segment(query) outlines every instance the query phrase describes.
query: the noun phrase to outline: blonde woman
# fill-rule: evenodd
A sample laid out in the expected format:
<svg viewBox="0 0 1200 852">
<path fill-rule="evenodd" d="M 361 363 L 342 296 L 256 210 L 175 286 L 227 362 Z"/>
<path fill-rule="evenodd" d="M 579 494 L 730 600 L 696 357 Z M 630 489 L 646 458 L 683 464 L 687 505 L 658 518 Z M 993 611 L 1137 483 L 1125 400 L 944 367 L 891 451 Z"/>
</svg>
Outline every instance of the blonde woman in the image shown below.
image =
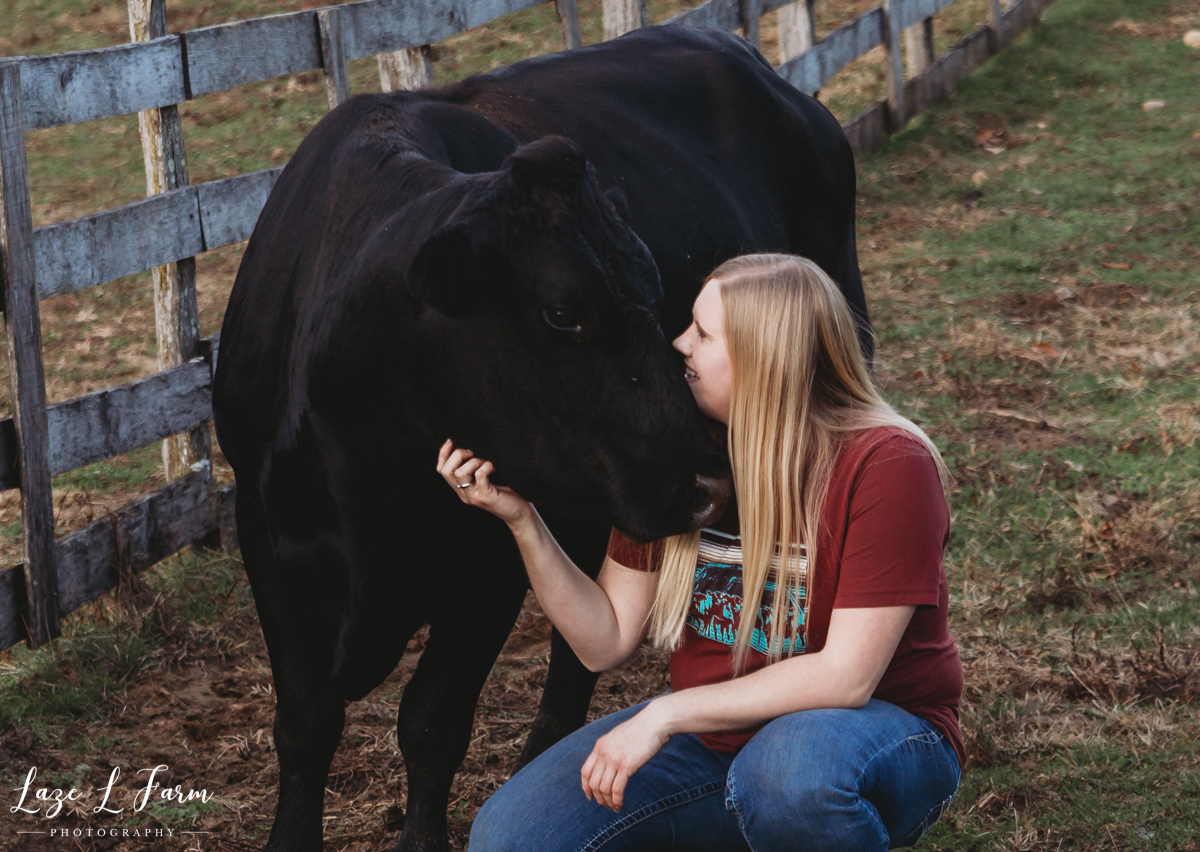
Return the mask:
<svg viewBox="0 0 1200 852">
<path fill-rule="evenodd" d="M 912 845 L 941 814 L 956 792 L 964 752 L 957 722 L 963 670 L 947 622 L 948 591 L 942 556 L 949 529 L 941 456 L 922 430 L 893 411 L 877 391 L 861 355 L 852 314 L 835 284 L 813 262 L 787 255 L 749 255 L 728 261 L 713 272 L 694 304 L 693 323 L 675 342 L 700 409 L 726 426 L 737 504 L 714 528 L 641 546 L 615 532 L 596 582 L 567 560 L 531 505 L 510 490 L 490 484 L 492 465 L 446 442 L 437 468 L 465 501 L 502 517 L 515 534 L 539 603 L 587 667 L 600 672 L 622 664 L 647 636 L 670 653 L 672 692 L 588 724 L 523 768 L 484 805 L 472 829 L 470 852 L 502 850 L 779 850 L 873 852 Z"/>
</svg>

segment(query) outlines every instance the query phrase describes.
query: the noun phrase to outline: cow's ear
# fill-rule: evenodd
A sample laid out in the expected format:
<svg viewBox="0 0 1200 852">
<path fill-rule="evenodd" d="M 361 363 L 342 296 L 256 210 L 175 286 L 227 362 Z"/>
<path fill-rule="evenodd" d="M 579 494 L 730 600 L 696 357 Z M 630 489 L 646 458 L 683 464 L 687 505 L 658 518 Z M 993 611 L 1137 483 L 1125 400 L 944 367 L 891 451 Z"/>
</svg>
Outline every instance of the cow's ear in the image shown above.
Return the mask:
<svg viewBox="0 0 1200 852">
<path fill-rule="evenodd" d="M 447 316 L 460 319 L 470 315 L 477 306 L 480 295 L 480 267 L 477 254 L 468 228 L 461 224 L 447 227 L 434 234 L 418 251 L 409 265 L 406 274 L 407 287 L 412 295 Z"/>
<path fill-rule="evenodd" d="M 628 223 L 630 219 L 630 208 L 627 196 L 622 188 L 618 186 L 614 186 L 604 191 L 606 197 L 613 206 L 621 219 Z"/>
<path fill-rule="evenodd" d="M 561 190 L 567 190 L 583 182 L 588 176 L 588 163 L 582 148 L 571 139 L 561 136 L 547 136 L 519 147 L 507 157 L 503 165 L 508 168 L 519 185 L 542 185 Z"/>
</svg>

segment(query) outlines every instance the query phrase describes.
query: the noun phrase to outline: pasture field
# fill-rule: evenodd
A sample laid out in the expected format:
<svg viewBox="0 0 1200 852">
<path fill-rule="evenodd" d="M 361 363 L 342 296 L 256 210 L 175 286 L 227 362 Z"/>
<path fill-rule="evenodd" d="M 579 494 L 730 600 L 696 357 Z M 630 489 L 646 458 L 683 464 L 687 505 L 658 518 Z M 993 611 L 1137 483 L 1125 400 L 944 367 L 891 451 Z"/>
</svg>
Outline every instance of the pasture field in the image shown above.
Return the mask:
<svg viewBox="0 0 1200 852">
<path fill-rule="evenodd" d="M 859 250 L 880 347 L 877 372 L 892 403 L 933 435 L 954 474 L 952 538 L 947 556 L 952 623 L 967 670 L 962 722 L 970 758 L 956 802 L 920 847 L 959 852 L 1050 850 L 1200 852 L 1200 117 L 1200 51 L 1183 45 L 1184 32 L 1200 28 L 1200 0 L 1057 0 L 1043 21 L 859 166 Z M 46 825 L 0 808 L 0 848 L 18 850 L 144 848 L 252 850 L 264 844 L 275 804 L 271 675 L 238 557 L 184 553 L 143 574 L 138 583 L 69 617 L 53 647 L 0 652 L 0 785 L 11 791 L 36 764 L 40 780 L 90 791 L 122 767 L 118 791 L 137 788 L 136 769 L 168 763 L 167 783 L 216 792 L 212 800 L 103 819 L 72 803 L 52 827 L 158 826 L 212 833 L 167 841 L 76 840 L 15 833 Z M 391 845 L 403 820 L 403 765 L 395 742 L 395 706 L 424 644 L 418 633 L 394 676 L 347 712 L 347 729 L 327 786 L 328 849 L 373 851 Z M 153 315 L 145 276 L 42 302 L 49 393 L 56 401 L 153 371 Z M 282 163 L 325 110 L 321 77 L 309 73 L 215 95 L 180 107 L 194 182 Z M 531 599 L 481 697 L 471 748 L 451 795 L 452 845 L 462 849 L 475 811 L 510 771 L 536 707 L 548 652 L 548 626 Z M 135 117 L 29 134 L 34 214 L 39 225 L 133 200 L 145 192 Z M 0 30 L 0 56 L 104 46 L 128 39 L 123 2 L 8 0 Z M 545 5 L 438 46 L 435 70 L 444 81 L 558 48 L 553 9 Z M 64 532 L 162 480 L 153 447 L 55 479 L 58 522 Z M 601 678 L 592 711 L 606 714 L 665 688 L 665 658 L 644 649 L 628 665 Z M 170 28 L 177 30 L 318 3 L 168 0 Z M 843 121 L 883 94 L 879 55 L 862 58 L 821 95 Z M 217 332 L 241 248 L 232 246 L 198 260 L 203 332 Z M 986 20 L 983 0 L 963 0 L 938 18 L 939 40 L 951 41 Z M 21 526 L 13 491 L 0 496 L 0 555 L 11 558 Z M 874 4 L 867 0 L 818 0 L 820 32 Z M 370 60 L 352 65 L 352 92 L 378 90 Z M 581 3 L 585 44 L 599 38 L 599 3 Z M 684 6 L 651 3 L 651 20 L 661 20 Z M 773 55 L 773 26 L 766 22 L 763 48 Z"/>
</svg>

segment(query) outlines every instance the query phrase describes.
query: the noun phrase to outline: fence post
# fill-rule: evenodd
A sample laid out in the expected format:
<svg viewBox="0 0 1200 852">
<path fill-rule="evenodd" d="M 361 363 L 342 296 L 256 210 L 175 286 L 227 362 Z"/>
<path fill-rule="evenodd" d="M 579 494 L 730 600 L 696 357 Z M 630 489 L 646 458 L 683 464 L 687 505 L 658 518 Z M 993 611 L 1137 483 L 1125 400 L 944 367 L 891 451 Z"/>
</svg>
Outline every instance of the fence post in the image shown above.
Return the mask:
<svg viewBox="0 0 1200 852">
<path fill-rule="evenodd" d="M 317 16 L 322 67 L 324 71 L 327 102 L 331 110 L 349 98 L 349 87 L 343 36 L 338 8 L 332 7 L 318 11 Z"/>
<path fill-rule="evenodd" d="M 13 418 L 17 436 L 21 492 L 25 587 L 28 616 L 27 632 L 29 647 L 36 647 L 60 635 L 57 561 L 42 346 L 24 132 L 23 101 L 18 64 L 0 62 L 0 274 L 2 278 Z"/>
<path fill-rule="evenodd" d="M 430 87 L 434 84 L 430 45 L 424 45 L 378 55 L 377 59 L 383 92 L 404 91 Z"/>
<path fill-rule="evenodd" d="M 908 74 L 910 78 L 918 75 L 931 66 L 936 58 L 934 44 L 933 18 L 929 17 L 905 31 L 908 66 Z"/>
<path fill-rule="evenodd" d="M 564 49 L 568 50 L 580 47 L 582 42 L 577 0 L 555 0 L 556 12 L 562 35 Z"/>
<path fill-rule="evenodd" d="M 815 0 L 798 0 L 780 8 L 778 14 L 778 29 L 782 64 L 809 49 L 816 43 L 815 30 Z"/>
<path fill-rule="evenodd" d="M 187 258 L 152 270 L 157 350 L 157 366 L 160 371 L 179 366 L 196 356 L 200 335 L 200 327 L 195 282 L 195 258 Z M 139 112 L 139 123 L 148 197 L 188 186 L 189 179 L 185 152 L 177 105 Z M 166 479 L 170 481 L 188 474 L 194 464 L 211 461 L 211 443 L 207 426 L 200 426 L 189 433 L 163 439 L 163 456 Z M 164 0 L 127 0 L 131 41 L 143 41 L 168 35 Z"/>
<path fill-rule="evenodd" d="M 604 40 L 611 40 L 634 30 L 648 25 L 648 18 L 645 0 L 603 0 L 603 18 Z"/>
<path fill-rule="evenodd" d="M 745 40 L 756 47 L 759 47 L 760 41 L 759 31 L 763 0 L 738 0 L 738 9 L 739 21 L 743 29 Z"/>
<path fill-rule="evenodd" d="M 990 53 L 994 54 L 1000 51 L 1005 45 L 1007 40 L 1004 31 L 1004 25 L 1002 9 L 1000 0 L 987 0 L 989 24 L 989 33 L 988 40 Z"/>
<path fill-rule="evenodd" d="M 888 121 L 890 130 L 895 132 L 903 128 L 906 122 L 905 99 L 905 90 L 900 35 L 901 8 L 906 0 L 883 0 L 883 38 L 886 54 Z"/>
</svg>

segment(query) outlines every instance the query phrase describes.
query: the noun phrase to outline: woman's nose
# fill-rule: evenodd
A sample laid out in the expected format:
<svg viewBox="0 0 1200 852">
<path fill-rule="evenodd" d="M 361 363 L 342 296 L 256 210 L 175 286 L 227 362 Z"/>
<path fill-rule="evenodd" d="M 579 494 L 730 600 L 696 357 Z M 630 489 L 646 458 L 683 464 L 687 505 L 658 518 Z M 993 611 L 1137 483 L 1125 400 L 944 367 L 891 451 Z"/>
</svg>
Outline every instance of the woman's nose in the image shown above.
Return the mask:
<svg viewBox="0 0 1200 852">
<path fill-rule="evenodd" d="M 687 330 L 673 341 L 672 345 L 674 349 L 685 355 L 685 356 L 689 354 L 689 348 L 687 345 L 687 339 L 691 330 L 690 325 Z"/>
</svg>

